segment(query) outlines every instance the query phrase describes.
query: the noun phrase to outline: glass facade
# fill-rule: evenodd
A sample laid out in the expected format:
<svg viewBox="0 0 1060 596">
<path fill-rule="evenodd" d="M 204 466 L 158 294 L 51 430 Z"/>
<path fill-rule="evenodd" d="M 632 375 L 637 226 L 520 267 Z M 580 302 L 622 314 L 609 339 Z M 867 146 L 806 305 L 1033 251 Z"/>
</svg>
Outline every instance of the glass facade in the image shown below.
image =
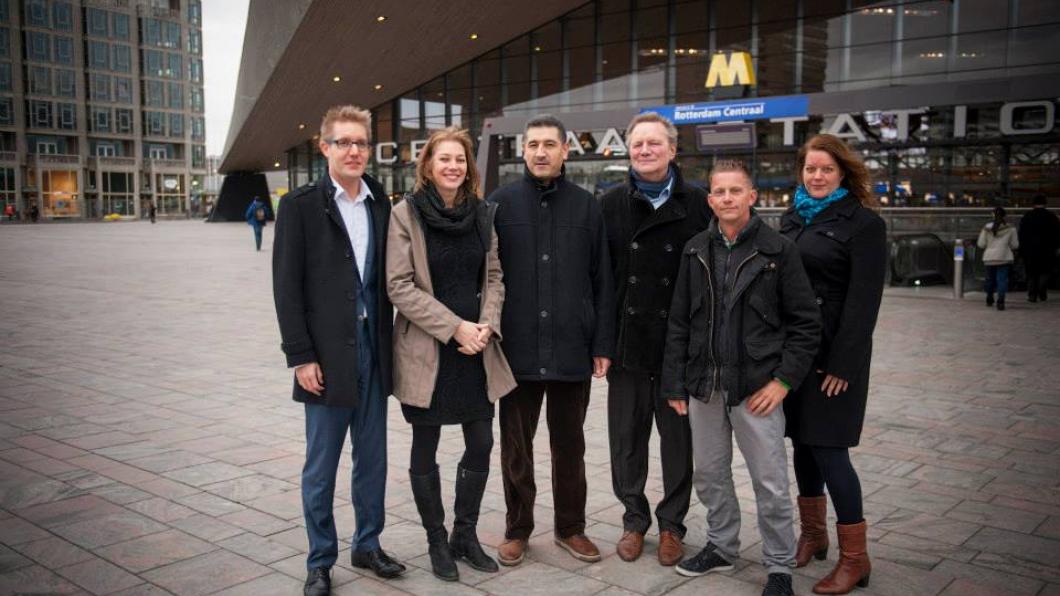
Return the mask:
<svg viewBox="0 0 1060 596">
<path fill-rule="evenodd" d="M 505 43 L 386 102 L 373 107 L 373 170 L 394 194 L 411 189 L 415 154 L 432 129 L 448 125 L 464 126 L 477 138 L 487 117 L 526 117 L 543 112 L 562 114 L 778 96 L 826 94 L 933 85 L 998 82 L 1001 87 L 1014 77 L 1060 76 L 1060 15 L 1052 0 L 771 0 L 767 2 L 723 3 L 717 0 L 597 0 L 573 5 L 570 13 Z M 718 153 L 747 160 L 752 166 L 764 205 L 781 206 L 790 199 L 793 183 L 791 169 L 798 144 L 821 130 L 840 133 L 861 151 L 873 172 L 876 192 L 887 206 L 985 206 L 1002 198 L 1013 204 L 1026 204 L 1038 192 L 1060 197 L 1060 130 L 1056 126 L 1056 96 L 1018 98 L 1026 101 L 978 101 L 976 97 L 904 111 L 887 105 L 857 106 L 853 112 L 811 113 L 799 121 L 754 120 L 754 144 L 744 150 L 697 150 L 695 125 L 680 126 L 679 161 L 692 178 L 702 180 Z M 567 175 L 592 191 L 622 177 L 626 165 L 621 137 L 626 122 L 617 121 L 605 130 L 577 130 Z M 727 58 L 733 52 L 748 52 L 756 82 L 708 87 L 705 82 L 716 54 Z M 323 162 L 312 139 L 288 151 L 290 188 L 306 183 L 323 173 Z M 501 140 L 500 183 L 522 174 L 518 136 Z"/>
</svg>

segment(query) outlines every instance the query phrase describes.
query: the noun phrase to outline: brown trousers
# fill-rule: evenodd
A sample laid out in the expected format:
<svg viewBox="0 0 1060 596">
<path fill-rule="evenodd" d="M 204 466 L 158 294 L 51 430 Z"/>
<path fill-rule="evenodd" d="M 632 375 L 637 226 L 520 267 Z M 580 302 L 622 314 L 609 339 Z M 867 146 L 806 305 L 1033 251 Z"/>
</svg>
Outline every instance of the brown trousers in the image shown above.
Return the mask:
<svg viewBox="0 0 1060 596">
<path fill-rule="evenodd" d="M 534 527 L 533 512 L 537 489 L 534 478 L 533 441 L 538 425 L 543 398 L 547 393 L 546 420 L 549 429 L 552 469 L 552 483 L 555 511 L 555 533 L 563 538 L 585 532 L 586 478 L 584 461 L 585 445 L 583 429 L 589 398 L 590 382 L 543 381 L 539 382 L 520 382 L 515 390 L 500 400 L 501 463 L 507 513 L 506 522 L 506 538 L 528 540 Z"/>
</svg>

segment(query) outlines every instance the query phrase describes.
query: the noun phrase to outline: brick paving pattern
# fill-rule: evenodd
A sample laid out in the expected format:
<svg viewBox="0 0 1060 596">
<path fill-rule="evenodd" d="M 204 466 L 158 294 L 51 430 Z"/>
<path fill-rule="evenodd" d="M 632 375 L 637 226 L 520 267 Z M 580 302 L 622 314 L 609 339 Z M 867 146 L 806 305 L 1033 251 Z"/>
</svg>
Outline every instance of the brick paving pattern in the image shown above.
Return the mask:
<svg viewBox="0 0 1060 596">
<path fill-rule="evenodd" d="M 0 227 L 0 593 L 238 595 L 298 594 L 304 575 L 305 537 L 298 489 L 304 442 L 302 409 L 288 399 L 292 376 L 283 366 L 270 289 L 270 251 L 254 252 L 251 232 L 245 225 L 190 222 L 132 223 Z M 975 293 L 959 304 L 928 288 L 926 297 L 907 291 L 888 290 L 876 335 L 872 393 L 862 445 L 853 452 L 863 482 L 874 569 L 868 594 L 1060 594 L 1060 294 L 1047 304 L 1028 304 L 1015 292 L 1005 313 L 988 310 Z M 578 562 L 552 545 L 547 430 L 543 424 L 537 440 L 538 524 L 526 563 L 488 575 L 460 566 L 462 582 L 448 585 L 433 578 L 406 473 L 411 434 L 394 402 L 390 408 L 388 508 L 383 546 L 411 566 L 406 577 L 385 583 L 349 566 L 345 550 L 333 574 L 336 594 L 602 594 L 759 594 L 763 580 L 751 487 L 741 460 L 735 474 L 744 514 L 742 558 L 733 572 L 689 580 L 656 563 L 654 528 L 640 561 L 624 564 L 613 552 L 621 531 L 621 508 L 611 493 L 604 384 L 597 383 L 587 421 L 588 531 L 607 556 L 596 564 Z M 493 547 L 502 539 L 504 509 L 496 447 L 479 533 Z M 451 504 L 455 466 L 463 447 L 456 428 L 445 431 L 439 454 L 446 500 Z M 352 533 L 348 457 L 341 468 L 335 515 L 341 536 Z M 817 562 L 795 572 L 796 591 L 805 595 L 836 559 L 833 547 L 827 564 Z M 687 549 L 703 546 L 705 513 L 693 496 Z M 653 503 L 660 495 L 659 463 L 654 459 L 648 486 Z"/>
</svg>

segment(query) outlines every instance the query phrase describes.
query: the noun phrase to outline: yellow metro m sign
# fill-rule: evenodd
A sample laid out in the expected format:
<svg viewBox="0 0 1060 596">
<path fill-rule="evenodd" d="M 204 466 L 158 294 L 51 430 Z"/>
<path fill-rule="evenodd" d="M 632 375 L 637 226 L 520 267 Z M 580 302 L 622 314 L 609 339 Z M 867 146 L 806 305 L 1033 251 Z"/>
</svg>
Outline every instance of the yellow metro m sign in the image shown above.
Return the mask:
<svg viewBox="0 0 1060 596">
<path fill-rule="evenodd" d="M 756 85 L 752 64 L 752 59 L 749 52 L 731 52 L 727 61 L 723 53 L 713 54 L 705 84 L 706 89 L 718 86 L 747 85 Z"/>
</svg>

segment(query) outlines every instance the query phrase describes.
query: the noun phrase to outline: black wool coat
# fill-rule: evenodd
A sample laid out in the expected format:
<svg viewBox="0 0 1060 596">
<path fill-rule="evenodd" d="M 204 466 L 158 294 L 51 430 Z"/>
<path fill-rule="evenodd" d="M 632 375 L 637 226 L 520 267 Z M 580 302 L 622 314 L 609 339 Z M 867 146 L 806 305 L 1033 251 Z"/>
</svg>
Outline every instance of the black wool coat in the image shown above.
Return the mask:
<svg viewBox="0 0 1060 596">
<path fill-rule="evenodd" d="M 321 365 L 325 389 L 319 397 L 303 390 L 295 379 L 292 398 L 296 401 L 332 406 L 355 407 L 358 403 L 358 352 L 356 300 L 362 282 L 355 271 L 353 250 L 334 196 L 334 187 L 327 175 L 318 182 L 301 187 L 282 198 L 276 220 L 273 253 L 273 292 L 284 352 L 289 368 L 316 361 Z M 393 309 L 386 292 L 385 263 L 387 234 L 391 206 L 384 190 L 378 182 L 366 175 L 362 178 L 372 195 L 371 203 L 376 283 L 375 353 L 385 396 L 391 395 Z"/>
<path fill-rule="evenodd" d="M 671 164 L 674 174 L 672 193 L 667 201 L 656 210 L 634 185 L 631 177 L 626 183 L 610 190 L 600 198 L 606 228 L 615 288 L 616 337 L 613 365 L 637 372 L 657 374 L 661 372 L 668 313 L 681 258 L 681 251 L 690 238 L 707 228 L 712 215 L 703 189 L 686 183 L 677 164 Z"/>
<path fill-rule="evenodd" d="M 819 212 L 807 226 L 792 207 L 781 217 L 780 232 L 795 243 L 813 287 L 823 323 L 822 341 L 810 373 L 798 390 L 784 400 L 788 436 L 795 441 L 810 445 L 834 447 L 852 447 L 858 445 L 863 425 L 868 391 L 873 334 L 881 302 L 887 259 L 886 227 L 883 219 L 873 211 L 864 207 L 851 195 Z M 826 374 L 832 374 L 848 382 L 848 390 L 829 398 L 820 389 Z"/>
<path fill-rule="evenodd" d="M 611 357 L 614 321 L 611 270 L 604 223 L 598 202 L 589 192 L 566 180 L 562 174 L 546 188 L 539 188 L 534 178 L 527 171 L 523 178 L 496 190 L 487 200 L 498 205 L 494 222 L 506 287 L 502 321 L 504 336 L 502 347 L 517 381 L 583 381 L 589 379 L 593 370 L 592 357 Z"/>
<path fill-rule="evenodd" d="M 1018 230 L 1019 248 L 1020 254 L 1025 260 L 1038 262 L 1048 265 L 1056 258 L 1056 252 L 1060 244 L 1060 219 L 1046 208 L 1033 208 L 1021 217 Z"/>
</svg>

